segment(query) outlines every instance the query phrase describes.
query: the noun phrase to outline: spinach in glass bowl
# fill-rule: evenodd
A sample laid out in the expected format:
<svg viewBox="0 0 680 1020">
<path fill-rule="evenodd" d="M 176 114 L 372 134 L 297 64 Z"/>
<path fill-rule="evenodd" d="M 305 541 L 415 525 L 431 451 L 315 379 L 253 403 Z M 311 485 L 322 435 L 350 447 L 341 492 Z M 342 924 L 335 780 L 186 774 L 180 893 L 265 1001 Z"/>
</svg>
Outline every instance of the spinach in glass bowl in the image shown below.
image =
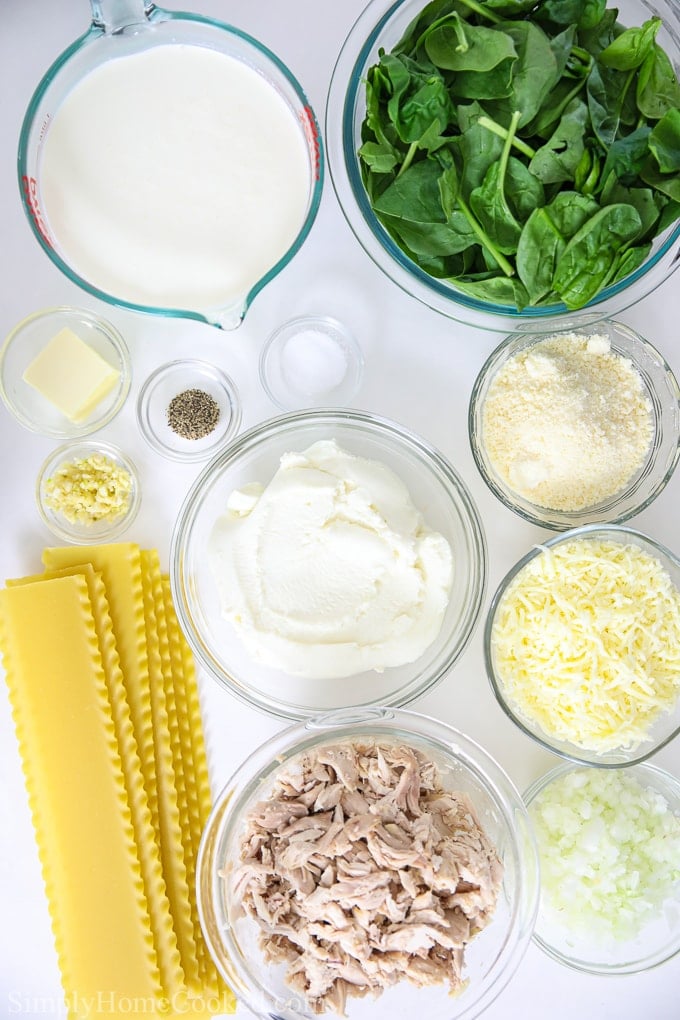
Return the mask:
<svg viewBox="0 0 680 1020">
<path fill-rule="evenodd" d="M 680 57 L 680 18 L 672 3 L 623 0 L 616 9 L 599 0 L 434 0 L 425 7 L 411 0 L 386 5 L 385 0 L 373 0 L 353 28 L 337 63 L 329 93 L 327 132 L 331 173 L 342 207 L 361 243 L 384 269 L 386 253 L 395 261 L 385 271 L 426 303 L 451 314 L 445 303 L 451 300 L 484 312 L 554 315 L 587 308 L 613 297 L 618 310 L 626 304 L 628 287 L 643 279 L 637 298 L 653 289 L 675 268 L 673 246 L 680 232 L 680 86 L 674 65 Z M 331 118 L 341 115 L 342 151 L 331 135 Z"/>
</svg>

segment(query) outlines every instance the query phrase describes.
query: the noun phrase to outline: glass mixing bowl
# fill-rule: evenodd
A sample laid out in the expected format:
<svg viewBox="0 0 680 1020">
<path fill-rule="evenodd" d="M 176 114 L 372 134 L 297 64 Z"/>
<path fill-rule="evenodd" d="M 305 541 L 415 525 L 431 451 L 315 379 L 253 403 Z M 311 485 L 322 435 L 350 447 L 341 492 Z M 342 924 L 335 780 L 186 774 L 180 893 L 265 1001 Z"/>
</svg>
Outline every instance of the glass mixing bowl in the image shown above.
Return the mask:
<svg viewBox="0 0 680 1020">
<path fill-rule="evenodd" d="M 602 501 L 579 510 L 569 511 L 540 506 L 511 488 L 507 480 L 496 468 L 486 448 L 484 430 L 485 404 L 490 388 L 509 361 L 547 339 L 546 334 L 510 334 L 491 354 L 480 371 L 474 384 L 469 404 L 468 425 L 470 445 L 478 470 L 489 488 L 504 505 L 532 524 L 558 531 L 594 523 L 620 523 L 643 511 L 663 490 L 672 476 L 680 457 L 680 386 L 669 365 L 650 342 L 624 324 L 611 320 L 602 320 L 593 328 L 577 326 L 555 329 L 554 333 L 590 336 L 594 334 L 607 337 L 611 345 L 611 351 L 630 361 L 640 375 L 644 395 L 650 406 L 652 433 L 649 448 L 638 470 L 620 490 Z"/>
<path fill-rule="evenodd" d="M 254 38 L 235 27 L 191 13 L 167 11 L 145 0 L 91 0 L 93 18 L 91 28 L 63 52 L 47 71 L 37 87 L 26 112 L 19 141 L 18 164 L 19 183 L 24 209 L 36 239 L 55 265 L 72 281 L 92 295 L 111 304 L 153 314 L 197 319 L 222 328 L 238 327 L 255 296 L 296 254 L 310 231 L 320 204 L 324 172 L 324 159 L 317 121 L 307 98 L 294 76 L 278 57 Z M 208 48 L 239 60 L 269 83 L 284 102 L 298 125 L 309 167 L 309 190 L 304 220 L 297 236 L 288 249 L 248 291 L 224 306 L 207 308 L 159 307 L 152 304 L 138 304 L 101 289 L 85 279 L 69 261 L 67 253 L 59 247 L 49 224 L 41 191 L 41 158 L 55 112 L 71 90 L 90 72 L 107 62 L 165 44 L 175 44 Z"/>
<path fill-rule="evenodd" d="M 279 1020 L 309 1020 L 313 1014 L 303 997 L 283 981 L 284 966 L 264 965 L 255 921 L 239 915 L 238 905 L 220 872 L 238 862 L 245 819 L 256 803 L 263 801 L 282 770 L 289 772 L 305 754 L 325 746 L 361 742 L 414 747 L 438 767 L 444 790 L 468 794 L 481 824 L 505 868 L 499 897 L 491 922 L 465 947 L 463 974 L 468 984 L 454 997 L 443 984 L 419 988 L 406 981 L 397 983 L 379 997 L 347 998 L 348 1020 L 389 1017 L 393 1020 L 409 1020 L 420 1015 L 436 1020 L 456 1020 L 478 1016 L 501 992 L 518 966 L 531 937 L 538 901 L 538 875 L 535 843 L 521 797 L 503 770 L 480 746 L 450 726 L 414 712 L 377 708 L 361 711 L 351 710 L 314 718 L 280 732 L 254 752 L 231 777 L 217 799 L 202 837 L 197 866 L 198 905 L 203 932 L 217 967 L 238 998 L 258 1017 L 275 1017 Z"/>
<path fill-rule="evenodd" d="M 555 840 L 565 847 L 552 882 L 569 882 L 564 859 L 573 862 L 580 903 L 589 886 L 593 906 L 588 908 L 588 930 L 581 919 L 577 932 L 561 918 L 561 889 L 553 889 L 559 899 L 552 910 L 547 890 L 542 890 L 533 940 L 544 952 L 558 962 L 577 971 L 604 976 L 632 974 L 657 967 L 680 952 L 680 887 L 677 882 L 664 902 L 657 888 L 658 858 L 669 860 L 678 845 L 680 820 L 680 783 L 676 777 L 648 762 L 622 769 L 612 784 L 602 773 L 564 763 L 538 778 L 523 795 L 538 843 L 539 861 L 547 868 L 556 851 Z M 603 933 L 595 937 L 591 927 L 604 920 L 611 922 L 615 911 L 621 912 L 620 928 L 641 903 L 646 910 L 645 921 L 637 930 Z M 658 797 L 654 807 L 657 830 L 652 836 L 640 821 L 639 800 L 643 796 L 647 811 Z M 630 805 L 623 804 L 614 816 L 600 809 L 615 797 L 618 804 L 631 790 L 635 796 Z M 646 888 L 632 872 L 647 863 L 649 869 L 642 881 L 652 884 Z M 598 813 L 590 813 L 584 790 L 598 802 Z M 564 799 L 575 795 L 575 801 L 567 804 Z M 668 836 L 668 829 L 675 831 L 675 837 Z M 600 883 L 605 887 L 597 896 Z"/>
<path fill-rule="evenodd" d="M 484 656 L 487 675 L 499 706 L 518 728 L 546 749 L 576 763 L 612 769 L 645 761 L 680 734 L 680 687 L 670 668 L 640 695 L 646 678 L 640 674 L 642 658 L 659 661 L 658 639 L 646 633 L 651 612 L 631 602 L 634 592 L 639 592 L 645 577 L 628 587 L 624 564 L 610 560 L 609 576 L 590 572 L 585 566 L 566 583 L 560 576 L 547 596 L 543 585 L 525 584 L 527 605 L 522 608 L 523 628 L 515 637 L 509 629 L 503 647 L 513 646 L 513 666 L 500 666 L 494 630 L 507 594 L 528 566 L 533 568 L 537 557 L 544 557 L 574 541 L 607 542 L 640 550 L 648 560 L 658 561 L 668 581 L 656 604 L 669 604 L 668 616 L 671 620 L 670 593 L 680 591 L 680 558 L 652 538 L 623 525 L 591 524 L 569 530 L 531 548 L 503 578 L 490 602 L 484 628 Z M 522 705 L 507 691 L 510 672 L 522 668 L 522 643 L 536 642 L 543 659 L 539 670 L 534 657 L 531 671 L 520 672 L 527 692 Z M 559 733 L 577 732 L 567 711 L 591 713 L 585 717 L 599 722 L 604 705 L 608 714 L 603 727 L 580 730 L 585 736 L 578 742 Z M 617 629 L 617 612 L 630 621 L 634 605 L 637 623 L 626 630 L 628 648 L 635 648 L 637 663 L 629 667 L 624 656 L 622 623 Z M 633 725 L 634 739 L 621 737 L 622 728 L 626 726 L 628 703 L 638 712 L 645 711 L 646 718 L 637 716 L 644 735 Z M 565 656 L 558 666 L 559 683 L 550 687 L 550 651 L 559 644 Z M 549 609 L 551 640 L 541 642 L 538 606 Z M 609 668 L 608 641 L 609 636 L 620 636 L 617 667 Z M 593 746 L 592 732 L 606 736 L 607 749 Z M 596 662 L 601 647 L 604 653 L 597 674 L 592 667 L 589 656 Z M 596 597 L 599 582 L 607 593 L 607 602 Z M 532 689 L 540 692 L 545 688 L 551 697 L 532 698 Z M 595 677 L 605 685 L 600 691 L 593 682 Z M 583 603 L 576 612 L 576 592 Z M 624 684 L 630 684 L 630 694 L 621 691 Z M 577 630 L 570 645 L 570 628 Z M 589 683 L 581 682 L 590 671 Z M 616 589 L 611 581 L 621 579 Z M 659 705 L 658 714 L 650 710 Z"/>
<path fill-rule="evenodd" d="M 377 63 L 380 51 L 391 52 L 403 36 L 409 25 L 426 6 L 425 0 L 370 0 L 353 26 L 341 49 L 332 76 L 326 106 L 325 138 L 330 176 L 340 205 L 350 227 L 362 247 L 378 267 L 405 292 L 444 315 L 473 327 L 510 332 L 539 332 L 553 329 L 556 317 L 571 313 L 563 303 L 525 308 L 520 312 L 513 306 L 469 296 L 445 281 L 429 275 L 400 249 L 372 211 L 362 179 L 357 151 L 362 143 L 361 127 L 366 115 L 366 74 Z M 679 264 L 680 223 L 676 220 L 655 239 L 650 254 L 635 270 L 621 280 L 606 286 L 581 310 L 590 322 L 616 314 L 648 295 L 667 279 Z M 625 26 L 638 26 L 655 14 L 663 20 L 656 40 L 666 51 L 677 72 L 680 67 L 680 8 L 671 0 L 621 0 L 614 5 L 619 11 L 618 21 Z"/>
<path fill-rule="evenodd" d="M 199 662 L 223 688 L 247 703 L 275 716 L 294 719 L 352 706 L 407 704 L 441 681 L 466 648 L 479 617 L 486 581 L 486 544 L 478 511 L 456 470 L 436 449 L 398 424 L 364 412 L 334 409 L 297 411 L 265 421 L 235 439 L 209 463 L 195 481 L 183 504 L 173 534 L 170 558 L 171 585 L 180 624 Z M 348 453 L 383 463 L 401 479 L 429 528 L 442 534 L 451 547 L 454 570 L 453 585 L 438 636 L 413 663 L 365 672 L 339 680 L 305 679 L 254 661 L 231 624 L 222 615 L 219 594 L 211 566 L 210 539 L 215 524 L 226 511 L 228 498 L 234 491 L 254 482 L 266 485 L 274 475 L 284 453 L 304 451 L 316 441 L 333 439 Z"/>
</svg>

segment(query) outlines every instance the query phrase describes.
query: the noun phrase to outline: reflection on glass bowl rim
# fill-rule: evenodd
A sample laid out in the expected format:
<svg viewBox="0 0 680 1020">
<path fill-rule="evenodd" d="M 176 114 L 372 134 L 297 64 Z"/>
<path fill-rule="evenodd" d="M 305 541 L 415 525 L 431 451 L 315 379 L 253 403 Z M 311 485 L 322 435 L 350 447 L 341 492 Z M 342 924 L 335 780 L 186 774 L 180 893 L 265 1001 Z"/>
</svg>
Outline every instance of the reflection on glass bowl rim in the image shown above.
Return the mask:
<svg viewBox="0 0 680 1020">
<path fill-rule="evenodd" d="M 330 174 L 341 207 L 350 227 L 363 248 L 379 268 L 404 291 L 444 315 L 478 328 L 541 332 L 552 329 L 556 316 L 577 320 L 582 324 L 616 314 L 651 293 L 669 277 L 678 266 L 678 241 L 680 237 L 680 222 L 671 225 L 655 240 L 651 254 L 641 265 L 622 280 L 606 287 L 576 314 L 561 303 L 540 307 L 528 307 L 519 313 L 514 306 L 493 303 L 469 296 L 427 273 L 408 258 L 387 233 L 372 210 L 362 179 L 357 152 L 361 142 L 361 126 L 366 113 L 365 80 L 368 69 L 377 61 L 379 48 L 389 52 L 402 37 L 409 24 L 425 7 L 424 0 L 371 0 L 353 26 L 341 50 L 333 72 L 327 102 L 325 132 Z M 665 21 L 656 38 L 676 66 L 680 61 L 680 13 L 669 0 L 657 0 L 653 8 Z M 648 5 L 641 0 L 623 0 L 618 4 L 619 20 L 624 25 L 640 25 L 651 16 Z"/>
</svg>

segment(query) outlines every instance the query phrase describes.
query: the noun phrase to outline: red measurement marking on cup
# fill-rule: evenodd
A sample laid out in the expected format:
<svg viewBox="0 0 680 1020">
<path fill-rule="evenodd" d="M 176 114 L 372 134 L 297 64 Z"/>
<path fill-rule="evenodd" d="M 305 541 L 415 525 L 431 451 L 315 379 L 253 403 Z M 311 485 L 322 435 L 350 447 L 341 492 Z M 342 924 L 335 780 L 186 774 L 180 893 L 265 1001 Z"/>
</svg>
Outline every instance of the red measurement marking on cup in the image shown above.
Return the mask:
<svg viewBox="0 0 680 1020">
<path fill-rule="evenodd" d="M 314 115 L 310 107 L 306 105 L 301 112 L 300 117 L 308 144 L 312 153 L 315 180 L 319 180 L 320 174 L 320 145 L 317 127 Z"/>
<path fill-rule="evenodd" d="M 40 209 L 38 198 L 37 182 L 35 178 L 22 175 L 22 185 L 26 201 L 36 228 L 47 245 L 52 247 L 53 245 Z"/>
</svg>

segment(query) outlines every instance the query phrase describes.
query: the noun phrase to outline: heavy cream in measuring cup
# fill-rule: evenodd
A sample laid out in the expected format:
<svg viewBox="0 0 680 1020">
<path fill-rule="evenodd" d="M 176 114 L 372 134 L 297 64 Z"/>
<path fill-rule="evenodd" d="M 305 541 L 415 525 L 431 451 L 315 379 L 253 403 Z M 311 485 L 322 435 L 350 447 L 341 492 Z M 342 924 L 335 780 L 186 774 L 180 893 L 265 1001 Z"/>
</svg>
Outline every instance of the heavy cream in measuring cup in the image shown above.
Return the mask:
<svg viewBox="0 0 680 1020">
<path fill-rule="evenodd" d="M 279 93 L 260 73 L 234 57 L 197 45 L 162 45 L 103 63 L 80 81 L 54 113 L 44 144 L 40 172 L 41 193 L 49 228 L 64 259 L 86 281 L 115 297 L 138 304 L 199 310 L 223 307 L 244 297 L 295 241 L 305 220 L 311 184 L 311 169 L 303 128 Z"/>
</svg>

